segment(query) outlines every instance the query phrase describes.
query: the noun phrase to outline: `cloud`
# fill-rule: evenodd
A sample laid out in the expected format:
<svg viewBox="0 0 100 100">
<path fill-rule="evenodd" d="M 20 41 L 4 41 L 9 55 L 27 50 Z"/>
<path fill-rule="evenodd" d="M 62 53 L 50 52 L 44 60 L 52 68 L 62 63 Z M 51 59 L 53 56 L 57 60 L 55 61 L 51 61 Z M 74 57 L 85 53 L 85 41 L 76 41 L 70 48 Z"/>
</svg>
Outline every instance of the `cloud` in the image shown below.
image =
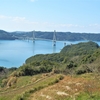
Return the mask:
<svg viewBox="0 0 100 100">
<path fill-rule="evenodd" d="M 32 2 L 38 1 L 36 0 L 29 0 Z"/>
<path fill-rule="evenodd" d="M 21 22 L 26 20 L 26 18 L 24 17 L 15 17 L 17 16 L 14 17 L 10 16 L 0 15 L 0 19 L 2 20 L 2 19 L 6 20 L 4 19 L 16 22 Z"/>
<path fill-rule="evenodd" d="M 89 27 L 95 27 L 100 28 L 100 24 L 94 23 L 96 24 L 90 24 Z"/>
<path fill-rule="evenodd" d="M 5 19 L 6 17 L 7 16 L 1 15 L 0 14 L 0 19 Z"/>
<path fill-rule="evenodd" d="M 42 21 L 44 22 L 35 21 L 35 19 L 31 20 L 26 18 L 27 17 L 22 16 L 24 17 L 18 16 L 10 16 L 0 15 L 0 29 L 3 29 L 9 31 L 16 31 L 14 30 L 21 31 L 29 31 L 33 30 L 44 31 L 51 31 L 55 30 L 60 31 L 64 31 L 79 32 L 95 32 L 93 33 L 97 32 L 95 33 L 99 32 L 100 34 L 100 24 L 97 23 L 88 25 L 83 25 L 68 23 L 70 24 L 66 23 L 58 23 L 46 22 Z"/>
<path fill-rule="evenodd" d="M 0 19 L 11 19 L 13 17 L 10 16 L 0 15 Z"/>
<path fill-rule="evenodd" d="M 22 22 L 26 21 L 26 18 L 24 17 L 13 17 L 12 21 L 13 20 L 15 22 L 21 22 L 24 21 Z"/>
<path fill-rule="evenodd" d="M 14 26 L 18 28 L 16 29 L 21 29 L 22 27 L 23 30 L 26 29 L 24 30 L 28 29 L 32 30 L 32 28 L 36 29 L 37 30 L 56 30 L 61 31 L 62 30 L 67 31 L 68 30 L 69 31 L 73 29 L 74 30 L 72 31 L 77 30 L 80 28 L 85 28 L 81 26 L 80 26 L 77 24 L 73 24 L 59 23 L 45 22 L 38 22 L 30 20 L 24 17 L 16 16 L 10 16 L 0 15 L 0 19 L 2 19 L 0 21 L 2 21 L 3 18 L 4 20 L 3 21 L 5 22 L 3 22 L 6 26 L 7 24 L 5 23 L 9 22 L 12 23 L 13 28 Z M 6 22 L 5 20 L 6 18 Z"/>
<path fill-rule="evenodd" d="M 73 24 L 59 23 L 45 22 L 37 22 L 33 20 L 30 20 L 24 17 L 16 16 L 10 16 L 0 15 L 0 24 L 1 22 L 0 28 L 6 29 L 4 28 L 7 27 L 6 31 L 7 30 L 16 30 L 20 31 L 21 30 L 26 31 L 33 30 L 48 31 L 54 31 L 52 30 L 63 31 L 61 30 L 66 31 L 71 31 L 73 28 L 73 31 L 80 28 L 80 26 L 76 24 L 75 25 Z M 3 19 L 5 20 L 2 20 Z"/>
</svg>

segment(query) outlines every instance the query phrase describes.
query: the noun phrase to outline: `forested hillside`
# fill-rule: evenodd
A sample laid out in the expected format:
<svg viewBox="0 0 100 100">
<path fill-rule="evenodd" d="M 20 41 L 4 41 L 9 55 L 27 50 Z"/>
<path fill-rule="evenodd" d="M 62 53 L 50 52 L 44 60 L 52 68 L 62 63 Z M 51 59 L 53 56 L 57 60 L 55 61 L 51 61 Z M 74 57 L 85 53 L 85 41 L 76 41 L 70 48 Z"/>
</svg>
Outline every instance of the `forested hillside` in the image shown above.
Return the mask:
<svg viewBox="0 0 100 100">
<path fill-rule="evenodd" d="M 0 30 L 0 40 L 13 40 L 17 38 L 14 37 L 12 37 L 14 36 L 10 33 L 2 30 Z"/>
</svg>

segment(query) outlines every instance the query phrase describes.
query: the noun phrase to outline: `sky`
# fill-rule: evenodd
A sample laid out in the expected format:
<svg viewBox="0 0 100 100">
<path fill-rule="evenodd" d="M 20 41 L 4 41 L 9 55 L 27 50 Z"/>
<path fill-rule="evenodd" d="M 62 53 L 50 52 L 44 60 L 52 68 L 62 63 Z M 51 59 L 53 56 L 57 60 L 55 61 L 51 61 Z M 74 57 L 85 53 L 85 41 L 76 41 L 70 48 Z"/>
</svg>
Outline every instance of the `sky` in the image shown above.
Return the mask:
<svg viewBox="0 0 100 100">
<path fill-rule="evenodd" d="M 84 33 L 82 32 L 89 33 L 100 33 L 100 0 L 0 0 L 0 29 L 3 30 L 11 32 L 16 31 L 34 31 L 32 30 L 39 31 L 53 31 L 55 30 L 59 32 L 59 31 L 66 32 L 77 32 Z"/>
</svg>

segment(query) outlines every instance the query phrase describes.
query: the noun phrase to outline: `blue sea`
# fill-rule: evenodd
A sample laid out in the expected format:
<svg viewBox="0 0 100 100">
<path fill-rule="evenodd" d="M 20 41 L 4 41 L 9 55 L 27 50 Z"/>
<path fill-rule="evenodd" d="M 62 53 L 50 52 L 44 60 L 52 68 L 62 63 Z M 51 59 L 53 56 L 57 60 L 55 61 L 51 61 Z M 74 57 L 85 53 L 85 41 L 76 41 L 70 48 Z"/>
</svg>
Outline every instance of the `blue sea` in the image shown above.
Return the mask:
<svg viewBox="0 0 100 100">
<path fill-rule="evenodd" d="M 34 42 L 30 40 L 31 41 L 27 40 L 0 40 L 0 66 L 3 66 L 8 68 L 13 67 L 19 67 L 24 64 L 26 59 L 37 54 L 48 54 L 55 53 L 59 53 L 61 50 L 65 45 L 66 42 L 66 45 L 75 44 L 79 43 L 80 42 L 86 42 L 84 41 L 73 41 L 75 42 L 71 41 L 73 42 L 69 41 L 58 41 L 56 42 L 56 46 L 53 46 L 53 41 L 47 40 L 37 40 Z M 96 42 L 99 44 L 100 46 L 100 42 Z"/>
</svg>

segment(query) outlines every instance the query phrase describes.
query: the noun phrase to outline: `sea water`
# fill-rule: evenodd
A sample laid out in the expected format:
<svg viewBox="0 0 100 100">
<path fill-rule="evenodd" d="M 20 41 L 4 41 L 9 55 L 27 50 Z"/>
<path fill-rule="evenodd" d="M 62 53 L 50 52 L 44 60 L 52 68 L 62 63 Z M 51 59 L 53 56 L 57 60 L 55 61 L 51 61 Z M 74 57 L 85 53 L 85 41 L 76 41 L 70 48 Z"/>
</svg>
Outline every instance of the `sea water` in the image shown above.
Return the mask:
<svg viewBox="0 0 100 100">
<path fill-rule="evenodd" d="M 34 42 L 30 40 L 31 41 L 27 40 L 0 40 L 0 66 L 3 66 L 8 68 L 11 67 L 19 67 L 24 64 L 26 59 L 37 54 L 48 54 L 55 53 L 59 53 L 64 46 L 65 46 L 65 42 L 66 44 L 67 45 L 74 44 L 78 43 L 83 41 L 72 41 L 74 42 L 68 41 L 56 41 L 56 46 L 53 46 L 53 41 L 51 40 L 52 41 L 48 40 L 38 40 L 34 41 Z M 100 42 L 97 43 L 100 44 Z"/>
</svg>

